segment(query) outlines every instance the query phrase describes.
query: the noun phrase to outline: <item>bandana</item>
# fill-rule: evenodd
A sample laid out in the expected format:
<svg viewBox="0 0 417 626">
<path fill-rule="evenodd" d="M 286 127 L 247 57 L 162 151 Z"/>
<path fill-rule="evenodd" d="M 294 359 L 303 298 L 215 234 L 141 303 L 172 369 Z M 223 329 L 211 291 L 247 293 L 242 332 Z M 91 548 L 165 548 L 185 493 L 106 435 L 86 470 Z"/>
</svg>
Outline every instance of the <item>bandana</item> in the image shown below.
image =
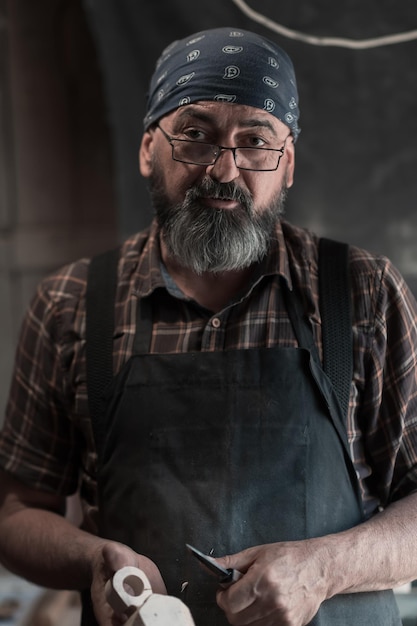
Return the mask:
<svg viewBox="0 0 417 626">
<path fill-rule="evenodd" d="M 273 42 L 249 31 L 226 28 L 218 28 L 200 32 L 187 38 L 174 42 L 163 51 L 151 80 L 147 103 L 147 111 L 144 121 L 145 130 L 163 116 L 177 108 L 197 101 L 212 101 L 233 103 L 255 107 L 267 111 L 289 127 L 295 142 L 300 131 L 298 124 L 299 115 L 297 86 L 293 65 L 286 52 Z"/>
</svg>

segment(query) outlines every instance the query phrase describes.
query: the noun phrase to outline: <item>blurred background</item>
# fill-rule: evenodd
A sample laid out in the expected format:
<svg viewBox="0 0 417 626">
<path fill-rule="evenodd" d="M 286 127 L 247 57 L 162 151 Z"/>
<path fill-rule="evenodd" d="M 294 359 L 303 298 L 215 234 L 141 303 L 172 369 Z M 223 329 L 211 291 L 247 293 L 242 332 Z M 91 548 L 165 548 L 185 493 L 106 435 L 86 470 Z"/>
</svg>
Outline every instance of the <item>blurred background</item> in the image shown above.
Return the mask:
<svg viewBox="0 0 417 626">
<path fill-rule="evenodd" d="M 221 26 L 250 29 L 277 41 L 294 60 L 299 84 L 302 132 L 296 148 L 296 180 L 287 202 L 287 219 L 324 235 L 347 241 L 391 257 L 417 295 L 417 70 L 417 3 L 413 0 L 282 0 L 96 0 L 0 0 L 0 420 L 1 424 L 9 384 L 15 346 L 23 313 L 40 277 L 68 261 L 104 250 L 148 223 L 152 216 L 146 186 L 138 173 L 137 154 L 141 136 L 147 86 L 155 62 L 162 49 L 172 41 L 203 29 Z M 327 38 L 339 39 L 329 46 Z"/>
</svg>

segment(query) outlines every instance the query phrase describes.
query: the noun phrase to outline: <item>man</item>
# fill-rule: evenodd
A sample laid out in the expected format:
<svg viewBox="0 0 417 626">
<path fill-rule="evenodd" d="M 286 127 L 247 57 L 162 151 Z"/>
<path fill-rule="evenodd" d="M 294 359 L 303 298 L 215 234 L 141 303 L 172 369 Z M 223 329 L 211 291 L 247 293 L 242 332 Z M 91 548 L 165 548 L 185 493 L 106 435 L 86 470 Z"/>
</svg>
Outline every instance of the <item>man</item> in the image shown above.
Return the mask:
<svg viewBox="0 0 417 626">
<path fill-rule="evenodd" d="M 72 264 L 42 282 L 24 322 L 0 450 L 3 502 L 0 521 L 0 559 L 12 570 L 43 585 L 91 591 L 93 610 L 100 626 L 118 623 L 104 597 L 104 584 L 123 565 L 138 565 L 150 578 L 154 591 L 179 595 L 191 606 L 197 626 L 220 624 L 267 626 L 401 624 L 390 588 L 417 578 L 417 537 L 416 303 L 391 262 L 353 247 L 349 249 L 353 340 L 353 370 L 347 421 L 320 361 L 323 350 L 318 277 L 318 238 L 282 220 L 285 192 L 293 184 L 295 144 L 299 131 L 297 89 L 291 61 L 277 45 L 249 32 L 223 28 L 205 31 L 173 44 L 163 53 L 152 80 L 140 156 L 140 171 L 149 181 L 156 218 L 150 229 L 131 238 L 120 249 L 114 306 L 106 295 L 111 275 L 99 264 L 87 283 L 88 259 Z M 243 578 L 224 590 L 185 553 L 186 541 L 217 557 L 222 565 L 239 570 Z M 82 529 L 76 528 L 63 518 L 66 497 L 79 488 L 84 510 Z M 110 350 L 99 352 L 106 342 L 99 328 L 109 318 Z M 84 624 L 95 623 L 86 605 Z M 104 376 L 110 355 L 111 380 Z M 96 380 L 105 392 L 94 392 Z"/>
</svg>

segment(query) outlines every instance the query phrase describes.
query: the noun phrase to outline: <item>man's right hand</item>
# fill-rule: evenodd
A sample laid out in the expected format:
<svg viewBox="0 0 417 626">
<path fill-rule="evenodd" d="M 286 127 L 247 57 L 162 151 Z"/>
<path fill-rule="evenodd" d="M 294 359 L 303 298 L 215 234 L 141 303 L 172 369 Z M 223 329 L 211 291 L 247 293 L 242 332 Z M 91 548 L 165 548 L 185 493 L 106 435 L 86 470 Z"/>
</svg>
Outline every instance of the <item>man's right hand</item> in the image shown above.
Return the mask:
<svg viewBox="0 0 417 626">
<path fill-rule="evenodd" d="M 107 601 L 105 593 L 105 587 L 108 580 L 112 578 L 116 571 L 126 566 L 134 566 L 140 569 L 145 573 L 149 580 L 153 593 L 166 594 L 166 588 L 158 568 L 153 561 L 144 556 L 139 555 L 124 544 L 109 541 L 102 544 L 95 553 L 92 566 L 92 573 L 91 596 L 95 615 L 99 626 L 118 626 L 126 621 L 126 616 L 116 614 Z"/>
</svg>

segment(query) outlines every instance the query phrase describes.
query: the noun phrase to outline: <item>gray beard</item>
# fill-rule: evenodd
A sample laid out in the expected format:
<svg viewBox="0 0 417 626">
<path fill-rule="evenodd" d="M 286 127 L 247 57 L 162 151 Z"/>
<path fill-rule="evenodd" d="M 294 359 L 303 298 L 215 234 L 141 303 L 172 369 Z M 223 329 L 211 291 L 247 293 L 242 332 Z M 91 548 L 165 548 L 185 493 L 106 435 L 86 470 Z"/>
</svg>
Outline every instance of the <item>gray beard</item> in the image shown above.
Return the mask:
<svg viewBox="0 0 417 626">
<path fill-rule="evenodd" d="M 234 183 L 219 183 L 207 177 L 199 184 L 189 189 L 182 203 L 171 206 L 165 192 L 163 183 L 159 176 L 153 176 L 150 182 L 150 192 L 163 239 L 169 253 L 183 266 L 200 275 L 205 272 L 218 273 L 243 269 L 259 262 L 267 255 L 276 226 L 283 212 L 287 189 L 282 189 L 271 205 L 259 212 L 255 212 L 252 197 Z M 239 209 L 227 210 L 215 210 L 208 208 L 201 203 L 201 198 L 208 197 L 237 200 L 240 204 Z"/>
</svg>

